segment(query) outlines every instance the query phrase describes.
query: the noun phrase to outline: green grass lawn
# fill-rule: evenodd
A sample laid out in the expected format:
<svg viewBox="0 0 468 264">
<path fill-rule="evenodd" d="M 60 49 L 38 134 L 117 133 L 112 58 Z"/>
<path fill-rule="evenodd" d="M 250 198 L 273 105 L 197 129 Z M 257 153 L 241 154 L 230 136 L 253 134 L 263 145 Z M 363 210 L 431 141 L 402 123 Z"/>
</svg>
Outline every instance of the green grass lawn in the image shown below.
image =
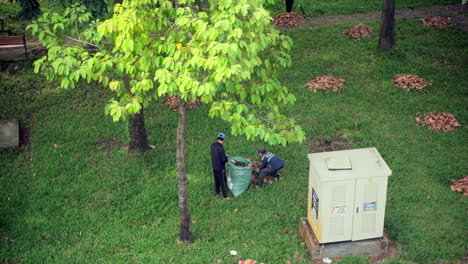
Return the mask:
<svg viewBox="0 0 468 264">
<path fill-rule="evenodd" d="M 268 148 L 287 161 L 283 173 L 285 181 L 257 190 L 252 190 L 228 202 L 214 196 L 209 147 L 219 131 L 229 132 L 228 124 L 207 117 L 208 106 L 202 106 L 189 112 L 186 139 L 187 168 L 194 243 L 188 246 L 177 244 L 179 224 L 175 162 L 175 142 L 177 114 L 162 104 L 153 105 L 145 112 L 149 140 L 157 149 L 138 156 L 129 155 L 122 149 L 128 141 L 125 122 L 113 123 L 103 110 L 110 93 L 93 84 L 72 90 L 60 90 L 32 72 L 31 62 L 2 64 L 3 70 L 0 74 L 0 118 L 18 117 L 31 128 L 31 144 L 18 150 L 0 150 L 0 260 L 4 263 L 170 263 L 220 263 L 234 263 L 241 258 L 249 258 L 270 264 L 285 263 L 308 263 L 307 250 L 298 235 L 299 219 L 306 216 L 308 174 L 307 154 L 318 150 L 309 148 L 309 143 L 320 139 L 346 140 L 349 148 L 376 147 L 394 173 L 389 179 L 385 231 L 397 244 L 397 254 L 386 263 L 435 263 L 441 259 L 458 264 L 467 251 L 466 222 L 467 198 L 449 190 L 450 179 L 459 179 L 467 173 L 467 130 L 465 126 L 448 133 L 433 131 L 415 124 L 415 114 L 432 111 L 450 112 L 464 125 L 468 124 L 466 73 L 468 36 L 457 29 L 435 30 L 421 26 L 417 19 L 397 22 L 397 49 L 389 53 L 381 53 L 376 49 L 378 36 L 358 41 L 351 40 L 340 32 L 353 25 L 345 25 L 285 31 L 295 41 L 292 52 L 293 66 L 281 73 L 282 80 L 298 98 L 296 105 L 283 109 L 287 114 L 295 118 L 308 134 L 309 142 Z M 346 88 L 338 93 L 310 92 L 303 84 L 321 74 L 330 74 L 346 79 Z M 418 74 L 433 84 L 426 88 L 430 93 L 405 91 L 392 85 L 391 77 L 400 73 Z M 248 142 L 244 137 L 232 137 L 229 133 L 225 148 L 228 155 L 253 157 L 261 142 Z M 365 256 L 345 258 L 341 263 L 368 263 Z M 239 256 L 229 256 L 229 249 L 239 251 Z M 374 29 L 378 30 L 378 23 L 369 23 Z"/>
<path fill-rule="evenodd" d="M 334 1 L 326 0 L 295 0 L 294 2 L 293 11 L 301 12 L 301 6 L 306 14 L 310 16 L 327 15 L 348 14 L 365 12 L 376 11 L 382 11 L 383 0 L 332 0 Z M 411 8 L 424 6 L 451 4 L 457 4 L 461 3 L 461 0 L 396 0 L 396 8 Z M 286 13 L 285 4 L 285 0 L 275 0 L 275 3 L 268 8 L 274 16 L 279 13 Z"/>
</svg>

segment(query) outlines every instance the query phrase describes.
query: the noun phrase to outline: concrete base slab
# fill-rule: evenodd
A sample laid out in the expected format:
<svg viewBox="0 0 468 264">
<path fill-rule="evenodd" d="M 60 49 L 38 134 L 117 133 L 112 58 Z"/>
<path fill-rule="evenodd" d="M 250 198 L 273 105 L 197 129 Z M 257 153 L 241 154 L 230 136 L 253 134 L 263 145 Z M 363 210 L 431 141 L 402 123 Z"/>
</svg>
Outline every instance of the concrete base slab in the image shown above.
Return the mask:
<svg viewBox="0 0 468 264">
<path fill-rule="evenodd" d="M 387 237 L 372 239 L 357 241 L 348 241 L 332 243 L 319 244 L 306 218 L 300 219 L 299 231 L 300 235 L 304 241 L 308 249 L 313 261 L 325 258 L 344 257 L 356 255 L 360 255 L 377 256 L 386 253 L 389 249 L 389 241 Z"/>
</svg>

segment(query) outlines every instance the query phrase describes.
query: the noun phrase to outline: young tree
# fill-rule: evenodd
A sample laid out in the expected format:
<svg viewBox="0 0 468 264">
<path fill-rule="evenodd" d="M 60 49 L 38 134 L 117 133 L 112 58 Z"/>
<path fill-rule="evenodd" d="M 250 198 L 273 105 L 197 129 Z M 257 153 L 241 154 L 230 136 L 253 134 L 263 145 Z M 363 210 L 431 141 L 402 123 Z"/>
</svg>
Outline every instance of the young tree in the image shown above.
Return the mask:
<svg viewBox="0 0 468 264">
<path fill-rule="evenodd" d="M 149 149 L 144 122 L 143 106 L 147 105 L 153 96 L 149 93 L 149 89 L 146 85 L 145 77 L 153 74 L 155 70 L 154 64 L 145 62 L 151 60 L 144 54 L 136 55 L 137 50 L 133 49 L 133 41 L 120 39 L 118 43 L 102 35 L 97 32 L 97 27 L 100 23 L 99 20 L 92 21 L 92 15 L 85 6 L 78 4 L 68 8 L 62 13 L 46 13 L 32 24 L 27 27 L 48 49 L 48 54 L 35 62 L 35 72 L 40 72 L 46 76 L 48 80 L 59 82 L 62 88 L 72 88 L 82 79 L 89 81 L 94 80 L 115 92 L 117 99 L 112 99 L 105 109 L 106 113 L 112 115 L 115 121 L 129 117 L 129 129 L 130 141 L 128 151 L 132 153 L 140 153 Z M 127 31 L 132 30 L 126 27 Z"/>
<path fill-rule="evenodd" d="M 232 135 L 245 135 L 250 140 L 262 140 L 271 144 L 286 144 L 292 142 L 302 142 L 305 138 L 303 130 L 295 124 L 294 120 L 286 117 L 280 113 L 280 106 L 295 103 L 295 98 L 278 80 L 277 71 L 290 64 L 289 50 L 291 45 L 291 39 L 282 35 L 270 25 L 271 18 L 268 12 L 263 8 L 264 0 L 212 0 L 202 12 L 195 0 L 132 0 L 115 6 L 113 17 L 98 25 L 99 38 L 106 40 L 114 45 L 111 53 L 102 48 L 89 59 L 86 53 L 86 61 L 77 63 L 76 72 L 80 74 L 64 78 L 65 80 L 80 78 L 82 73 L 86 78 L 100 79 L 109 78 L 106 82 L 111 89 L 121 94 L 121 100 L 112 100 L 107 107 L 108 113 L 118 120 L 141 109 L 144 104 L 164 95 L 176 95 L 180 98 L 179 107 L 179 120 L 177 132 L 177 160 L 179 208 L 180 216 L 180 240 L 188 242 L 192 241 L 185 161 L 184 135 L 186 126 L 186 109 L 185 102 L 197 98 L 203 103 L 210 104 L 209 116 L 218 117 L 230 123 Z M 129 81 L 125 82 L 101 69 L 107 65 L 122 76 L 129 75 Z M 109 56 L 116 57 L 118 53 L 118 60 L 108 60 Z M 45 65 L 42 61 L 37 65 Z"/>
<path fill-rule="evenodd" d="M 395 20 L 395 0 L 383 0 L 383 8 L 381 21 L 381 25 L 379 43 L 379 48 L 382 50 L 387 50 L 392 49 L 395 45 L 395 32 L 394 28 Z"/>
</svg>

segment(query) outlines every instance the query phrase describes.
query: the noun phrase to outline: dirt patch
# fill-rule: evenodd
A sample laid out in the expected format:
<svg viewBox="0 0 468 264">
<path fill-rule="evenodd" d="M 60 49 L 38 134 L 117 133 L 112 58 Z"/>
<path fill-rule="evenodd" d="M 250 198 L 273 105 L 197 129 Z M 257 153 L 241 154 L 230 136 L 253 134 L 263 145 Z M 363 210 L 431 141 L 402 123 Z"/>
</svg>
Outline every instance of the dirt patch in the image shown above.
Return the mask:
<svg viewBox="0 0 468 264">
<path fill-rule="evenodd" d="M 436 17 L 428 17 L 421 19 L 423 23 L 424 26 L 440 29 L 448 28 L 448 27 L 452 26 L 451 19 L 452 18 L 447 18 L 438 16 Z"/>
<path fill-rule="evenodd" d="M 340 78 L 329 75 L 320 75 L 322 76 L 318 76 L 314 79 L 305 84 L 304 83 L 304 87 L 308 87 L 311 91 L 315 92 L 319 90 L 321 90 L 337 92 L 341 90 L 345 87 L 344 83 L 345 79 Z"/>
<path fill-rule="evenodd" d="M 323 152 L 334 151 L 350 149 L 351 148 L 346 146 L 346 141 L 334 141 L 322 139 L 314 140 L 316 139 L 312 139 L 308 141 L 308 146 L 311 148 L 312 152 Z"/>
<path fill-rule="evenodd" d="M 302 24 L 307 18 L 308 17 L 304 14 L 296 12 L 292 12 L 284 14 L 279 14 L 274 17 L 272 24 L 275 26 L 282 28 L 293 28 L 298 26 Z"/>
<path fill-rule="evenodd" d="M 342 32 L 351 38 L 352 38 L 357 40 L 364 37 L 369 37 L 375 34 L 375 31 L 370 27 L 366 25 L 362 24 L 359 24 L 346 30 Z"/>
<path fill-rule="evenodd" d="M 390 240 L 386 235 L 384 238 L 387 242 L 387 250 L 384 252 L 376 256 L 373 256 L 369 257 L 369 263 L 374 264 L 381 263 L 385 261 L 389 258 L 395 256 L 397 252 L 396 251 L 396 242 L 392 240 Z"/>
<path fill-rule="evenodd" d="M 457 119 L 455 118 L 453 114 L 448 113 L 428 112 L 422 118 L 420 113 L 417 113 L 416 121 L 417 125 L 428 126 L 429 129 L 434 130 L 448 132 L 452 131 L 461 126 Z"/>
<path fill-rule="evenodd" d="M 19 143 L 21 146 L 25 146 L 30 144 L 31 130 L 32 129 L 28 127 L 24 127 L 20 126 L 19 131 Z"/>
<path fill-rule="evenodd" d="M 105 152 L 105 153 L 109 153 L 113 150 L 121 147 L 124 144 L 114 138 L 108 138 L 106 139 L 102 139 L 92 143 L 91 144 L 96 147 L 96 148 Z"/>
<path fill-rule="evenodd" d="M 398 74 L 393 77 L 394 85 L 397 87 L 404 89 L 408 91 L 411 90 L 420 90 L 424 89 L 427 85 L 431 84 L 424 79 L 416 75 L 410 74 Z"/>
<path fill-rule="evenodd" d="M 347 129 L 341 129 L 334 132 L 330 139 L 326 139 L 320 138 L 317 139 L 311 138 L 308 141 L 308 145 L 311 149 L 311 153 L 322 152 L 335 151 L 351 149 L 351 144 L 362 142 L 362 139 L 352 137 Z"/>
</svg>

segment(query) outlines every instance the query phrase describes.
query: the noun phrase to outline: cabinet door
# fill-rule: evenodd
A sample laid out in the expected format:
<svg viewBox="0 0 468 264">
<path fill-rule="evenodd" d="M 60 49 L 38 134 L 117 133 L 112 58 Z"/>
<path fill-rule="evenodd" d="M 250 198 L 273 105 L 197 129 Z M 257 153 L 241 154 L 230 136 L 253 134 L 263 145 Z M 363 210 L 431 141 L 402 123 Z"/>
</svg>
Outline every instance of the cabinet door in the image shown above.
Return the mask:
<svg viewBox="0 0 468 264">
<path fill-rule="evenodd" d="M 319 210 L 319 221 L 322 226 L 323 224 L 323 241 L 320 243 L 326 243 L 340 241 L 348 241 L 352 239 L 353 209 L 354 205 L 355 179 L 336 182 L 328 182 L 322 186 L 320 201 Z"/>
<path fill-rule="evenodd" d="M 386 197 L 387 177 L 379 177 L 377 178 L 357 179 L 356 182 L 355 201 L 354 210 L 353 229 L 352 240 L 359 240 L 383 237 L 383 229 L 385 209 Z"/>
</svg>

